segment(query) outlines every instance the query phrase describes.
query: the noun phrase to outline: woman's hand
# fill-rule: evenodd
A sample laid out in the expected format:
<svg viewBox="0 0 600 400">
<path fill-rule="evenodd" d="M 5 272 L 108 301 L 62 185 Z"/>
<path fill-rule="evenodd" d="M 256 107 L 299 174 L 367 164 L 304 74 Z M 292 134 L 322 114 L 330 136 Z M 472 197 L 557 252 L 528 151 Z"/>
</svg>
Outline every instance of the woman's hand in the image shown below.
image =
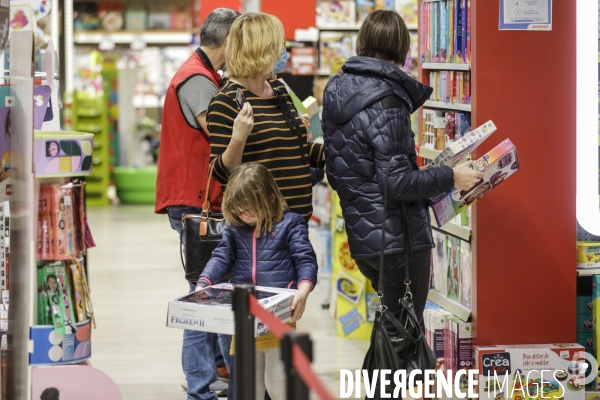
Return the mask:
<svg viewBox="0 0 600 400">
<path fill-rule="evenodd" d="M 308 115 L 309 114 L 304 114 L 300 116 L 302 122 L 303 122 L 307 129 L 309 129 L 311 125 L 310 119 Z"/>
<path fill-rule="evenodd" d="M 469 190 L 477 183 L 479 179 L 483 178 L 483 173 L 474 170 L 470 168 L 474 161 L 469 161 L 458 166 L 453 168 L 454 174 L 454 185 L 457 189 L 462 190 Z"/>
<path fill-rule="evenodd" d="M 305 309 L 306 303 L 307 298 L 311 290 L 311 285 L 306 282 L 301 283 L 293 300 L 292 305 L 293 314 L 290 322 L 295 322 L 299 320 L 302 316 Z"/>
<path fill-rule="evenodd" d="M 247 101 L 243 107 L 238 114 L 234 122 L 232 134 L 232 140 L 239 141 L 244 143 L 251 132 L 254 125 L 253 112 L 251 105 Z"/>
</svg>

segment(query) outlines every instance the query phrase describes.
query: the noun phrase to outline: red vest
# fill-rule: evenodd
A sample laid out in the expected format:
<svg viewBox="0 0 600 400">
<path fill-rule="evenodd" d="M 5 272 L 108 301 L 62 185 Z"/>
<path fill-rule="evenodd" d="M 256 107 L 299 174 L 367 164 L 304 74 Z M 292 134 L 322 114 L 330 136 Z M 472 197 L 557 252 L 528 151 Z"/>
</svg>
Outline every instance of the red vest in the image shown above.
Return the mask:
<svg viewBox="0 0 600 400">
<path fill-rule="evenodd" d="M 210 139 L 206 132 L 202 130 L 189 125 L 182 111 L 177 94 L 180 86 L 193 76 L 200 75 L 209 78 L 219 89 L 221 78 L 218 73 L 208 68 L 195 51 L 184 63 L 176 73 L 169 85 L 164 103 L 160 143 L 160 151 L 158 159 L 158 172 L 156 190 L 155 213 L 166 213 L 168 206 L 183 205 L 201 208 L 205 199 L 210 152 Z M 214 180 L 210 195 L 213 206 L 220 207 L 222 196 L 221 186 Z"/>
</svg>

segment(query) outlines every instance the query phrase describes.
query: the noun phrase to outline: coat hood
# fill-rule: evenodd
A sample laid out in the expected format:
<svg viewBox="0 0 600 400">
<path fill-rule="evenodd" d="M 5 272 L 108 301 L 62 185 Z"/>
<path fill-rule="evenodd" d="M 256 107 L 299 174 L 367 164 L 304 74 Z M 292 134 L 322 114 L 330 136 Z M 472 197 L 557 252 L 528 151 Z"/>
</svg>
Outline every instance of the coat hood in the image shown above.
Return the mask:
<svg viewBox="0 0 600 400">
<path fill-rule="evenodd" d="M 350 57 L 342 68 L 343 72 L 334 76 L 327 85 L 327 89 L 333 96 L 329 98 L 330 102 L 329 107 L 331 112 L 328 116 L 334 124 L 340 125 L 345 123 L 363 109 L 389 95 L 394 94 L 401 98 L 406 104 L 411 113 L 418 109 L 429 97 L 433 89 L 419 82 L 407 74 L 392 63 L 375 58 L 367 57 Z"/>
</svg>

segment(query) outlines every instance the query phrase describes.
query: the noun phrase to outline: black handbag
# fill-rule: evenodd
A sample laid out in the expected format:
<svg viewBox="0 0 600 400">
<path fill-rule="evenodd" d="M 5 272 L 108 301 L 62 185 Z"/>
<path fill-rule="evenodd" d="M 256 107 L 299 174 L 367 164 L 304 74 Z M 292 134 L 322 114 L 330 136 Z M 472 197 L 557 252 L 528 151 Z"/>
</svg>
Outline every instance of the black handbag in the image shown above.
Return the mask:
<svg viewBox="0 0 600 400">
<path fill-rule="evenodd" d="M 405 204 L 401 203 L 404 223 L 404 245 L 405 279 L 406 293 L 399 301 L 401 308 L 401 313 L 398 319 L 383 303 L 383 276 L 385 240 L 385 230 L 387 199 L 387 187 L 391 162 L 387 170 L 384 191 L 384 202 L 382 236 L 378 285 L 378 295 L 379 299 L 369 347 L 363 363 L 363 370 L 368 370 L 371 377 L 374 370 L 391 370 L 393 375 L 394 371 L 405 370 L 407 378 L 413 370 L 419 370 L 434 369 L 436 365 L 436 356 L 428 344 L 419 320 L 415 312 L 412 295 L 410 288 L 409 254 L 410 250 L 410 232 Z M 423 381 L 422 373 L 415 376 L 415 381 Z M 394 389 L 390 384 L 389 390 Z"/>
<path fill-rule="evenodd" d="M 197 282 L 199 278 L 210 258 L 213 250 L 221 243 L 223 230 L 226 226 L 226 222 L 222 213 L 212 211 L 212 206 L 210 202 L 210 188 L 213 180 L 214 160 L 210 165 L 205 198 L 201 214 L 186 214 L 182 215 L 182 230 L 180 240 L 180 251 L 186 279 L 192 282 Z M 183 241 L 184 237 L 186 242 L 185 263 L 183 259 Z"/>
</svg>

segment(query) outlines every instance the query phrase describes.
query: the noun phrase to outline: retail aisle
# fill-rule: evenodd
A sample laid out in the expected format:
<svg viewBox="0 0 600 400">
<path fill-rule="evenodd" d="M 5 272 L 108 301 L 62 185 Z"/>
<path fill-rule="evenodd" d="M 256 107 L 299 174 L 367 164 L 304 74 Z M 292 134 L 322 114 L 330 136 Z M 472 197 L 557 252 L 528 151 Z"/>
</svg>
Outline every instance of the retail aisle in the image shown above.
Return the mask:
<svg viewBox="0 0 600 400">
<path fill-rule="evenodd" d="M 90 210 L 88 214 L 90 225 L 97 247 L 89 252 L 89 278 L 97 325 L 92 337 L 93 349 L 92 364 L 109 375 L 118 385 L 125 400 L 184 400 L 185 394 L 180 387 L 184 377 L 181 370 L 180 359 L 182 331 L 165 327 L 167 301 L 188 292 L 178 254 L 179 246 L 177 235 L 170 227 L 166 215 L 154 215 L 152 206 L 111 206 L 110 208 Z M 334 322 L 329 313 L 319 305 L 318 286 L 308 300 L 307 312 L 299 323 L 299 330 L 309 332 L 314 343 L 315 355 L 314 368 L 335 397 L 339 396 L 339 369 L 359 369 L 369 343 L 365 341 L 340 339 L 336 336 Z"/>
</svg>

